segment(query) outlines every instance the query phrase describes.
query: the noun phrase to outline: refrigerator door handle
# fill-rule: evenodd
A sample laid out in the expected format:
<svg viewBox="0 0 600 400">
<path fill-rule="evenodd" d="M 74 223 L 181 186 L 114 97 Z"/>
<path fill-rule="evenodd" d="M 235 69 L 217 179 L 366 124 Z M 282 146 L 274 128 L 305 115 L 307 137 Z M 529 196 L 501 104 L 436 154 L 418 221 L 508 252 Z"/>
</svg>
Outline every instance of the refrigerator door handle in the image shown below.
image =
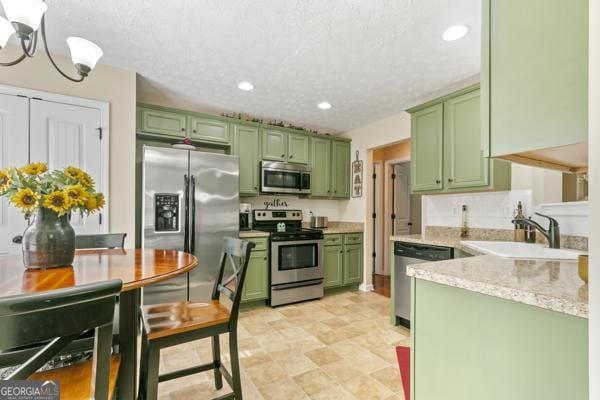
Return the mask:
<svg viewBox="0 0 600 400">
<path fill-rule="evenodd" d="M 184 252 L 189 252 L 190 248 L 189 247 L 189 189 L 190 191 L 189 184 L 189 179 L 187 174 L 185 174 L 184 177 L 185 188 L 184 193 L 185 198 L 184 205 L 185 210 L 184 215 Z"/>
<path fill-rule="evenodd" d="M 195 254 L 195 238 L 196 214 L 195 191 L 195 185 L 196 183 L 195 176 L 191 175 L 190 177 L 191 181 L 191 226 L 190 253 Z"/>
</svg>

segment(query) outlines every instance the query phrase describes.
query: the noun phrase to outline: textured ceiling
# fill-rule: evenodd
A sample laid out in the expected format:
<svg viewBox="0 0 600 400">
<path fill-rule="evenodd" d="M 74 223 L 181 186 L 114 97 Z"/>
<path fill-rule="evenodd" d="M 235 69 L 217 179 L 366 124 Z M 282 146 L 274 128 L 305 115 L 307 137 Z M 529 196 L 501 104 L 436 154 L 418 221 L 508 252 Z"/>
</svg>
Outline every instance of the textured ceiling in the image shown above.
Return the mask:
<svg viewBox="0 0 600 400">
<path fill-rule="evenodd" d="M 342 132 L 399 112 L 438 93 L 441 89 L 471 78 L 479 73 L 481 0 L 117 0 L 116 0 L 48 0 L 47 29 L 52 48 L 57 52 L 68 53 L 64 38 L 73 35 L 83 36 L 99 44 L 104 51 L 103 63 L 133 70 L 139 73 L 138 90 L 157 91 L 205 109 L 226 112 L 242 112 L 262 118 L 284 120 L 295 124 L 332 132 Z M 445 28 L 455 24 L 467 24 L 472 30 L 466 38 L 450 43 L 440 40 Z M 237 90 L 237 83 L 243 80 L 254 82 L 256 89 L 250 93 Z M 334 105 L 330 111 L 318 110 L 316 105 L 325 99 Z"/>
</svg>

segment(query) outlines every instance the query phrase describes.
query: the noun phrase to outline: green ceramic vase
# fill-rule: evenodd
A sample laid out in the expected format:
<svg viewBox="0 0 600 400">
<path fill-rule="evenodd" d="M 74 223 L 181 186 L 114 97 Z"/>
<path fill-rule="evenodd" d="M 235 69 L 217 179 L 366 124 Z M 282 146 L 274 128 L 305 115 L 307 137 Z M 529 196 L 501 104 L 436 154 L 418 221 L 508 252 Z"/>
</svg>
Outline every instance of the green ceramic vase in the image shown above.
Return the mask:
<svg viewBox="0 0 600 400">
<path fill-rule="evenodd" d="M 37 269 L 44 268 L 54 268 L 70 266 L 73 262 L 75 250 L 75 233 L 69 221 L 69 215 L 67 214 L 60 216 L 56 213 L 48 209 L 43 208 L 39 208 L 36 213 L 32 222 L 24 233 L 22 241 L 23 251 L 23 259 L 25 267 Z"/>
</svg>

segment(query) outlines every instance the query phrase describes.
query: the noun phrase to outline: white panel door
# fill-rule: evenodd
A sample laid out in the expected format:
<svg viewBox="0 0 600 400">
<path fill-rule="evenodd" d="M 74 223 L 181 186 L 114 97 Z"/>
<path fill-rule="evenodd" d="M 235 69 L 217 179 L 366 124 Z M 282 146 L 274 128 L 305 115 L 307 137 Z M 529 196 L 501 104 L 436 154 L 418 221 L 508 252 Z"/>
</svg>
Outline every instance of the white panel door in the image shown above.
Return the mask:
<svg viewBox="0 0 600 400">
<path fill-rule="evenodd" d="M 11 95 L 0 94 L 0 170 L 10 166 L 19 167 L 25 165 L 28 161 L 28 98 Z M 8 198 L 2 197 L 0 201 L 0 254 L 15 254 L 21 252 L 21 245 L 13 243 L 12 239 L 16 236 L 22 235 L 27 226 L 27 222 L 21 212 L 10 204 Z"/>
<path fill-rule="evenodd" d="M 396 177 L 394 181 L 394 186 L 393 190 L 395 190 L 394 199 L 394 212 L 396 216 L 393 235 L 405 235 L 410 233 L 410 177 L 409 164 L 407 163 L 394 165 L 394 173 Z"/>
<path fill-rule="evenodd" d="M 101 113 L 100 109 L 72 105 L 35 99 L 31 99 L 30 108 L 30 162 L 46 162 L 50 170 L 73 166 L 83 169 L 91 175 L 96 184 L 96 190 L 106 193 L 107 182 L 103 182 L 102 175 L 104 158 L 102 153 L 101 134 L 98 128 L 101 126 Z M 77 233 L 104 233 L 99 212 L 88 217 L 82 218 L 76 214 L 72 215 L 71 223 Z"/>
</svg>

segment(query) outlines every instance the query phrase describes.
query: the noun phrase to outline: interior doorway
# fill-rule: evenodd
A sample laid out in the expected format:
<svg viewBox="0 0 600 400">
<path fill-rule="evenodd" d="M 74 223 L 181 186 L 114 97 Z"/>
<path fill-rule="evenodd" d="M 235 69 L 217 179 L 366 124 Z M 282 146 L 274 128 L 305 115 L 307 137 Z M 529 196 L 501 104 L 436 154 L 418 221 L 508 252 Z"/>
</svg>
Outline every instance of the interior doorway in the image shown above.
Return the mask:
<svg viewBox="0 0 600 400">
<path fill-rule="evenodd" d="M 373 221 L 373 289 L 376 293 L 390 297 L 390 279 L 392 264 L 392 249 L 390 235 L 409 235 L 421 233 L 421 200 L 419 195 L 410 194 L 410 142 L 403 142 L 373 150 L 373 207 L 372 211 Z"/>
</svg>

